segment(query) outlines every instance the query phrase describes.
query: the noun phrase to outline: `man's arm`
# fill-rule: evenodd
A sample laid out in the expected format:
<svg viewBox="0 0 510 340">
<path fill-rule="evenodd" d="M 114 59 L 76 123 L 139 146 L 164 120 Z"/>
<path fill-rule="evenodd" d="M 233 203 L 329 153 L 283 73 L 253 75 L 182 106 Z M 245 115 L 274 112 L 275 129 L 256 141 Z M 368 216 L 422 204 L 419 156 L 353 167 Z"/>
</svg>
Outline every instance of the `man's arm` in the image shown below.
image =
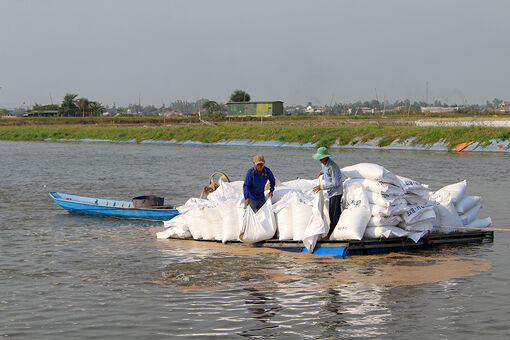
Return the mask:
<svg viewBox="0 0 510 340">
<path fill-rule="evenodd" d="M 245 200 L 247 205 L 249 205 L 250 201 L 249 194 L 249 187 L 251 187 L 251 181 L 250 170 L 247 171 L 247 172 L 243 186 L 243 192 Z"/>
<path fill-rule="evenodd" d="M 274 192 L 275 186 L 275 178 L 271 170 L 269 170 L 269 177 L 270 187 L 270 191 L 271 193 Z"/>
</svg>

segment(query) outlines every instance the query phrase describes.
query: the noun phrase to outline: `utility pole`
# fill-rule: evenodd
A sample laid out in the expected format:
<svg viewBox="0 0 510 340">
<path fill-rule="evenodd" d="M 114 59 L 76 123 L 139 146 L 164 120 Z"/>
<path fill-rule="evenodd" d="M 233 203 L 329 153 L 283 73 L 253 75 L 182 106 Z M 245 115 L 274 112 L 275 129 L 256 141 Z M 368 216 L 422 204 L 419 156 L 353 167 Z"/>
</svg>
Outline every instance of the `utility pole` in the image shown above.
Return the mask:
<svg viewBox="0 0 510 340">
<path fill-rule="evenodd" d="M 139 97 L 138 106 L 139 112 L 137 113 L 141 114 L 141 92 L 139 92 Z"/>
<path fill-rule="evenodd" d="M 425 101 L 427 107 L 428 105 L 428 81 L 426 81 L 426 97 Z"/>
</svg>

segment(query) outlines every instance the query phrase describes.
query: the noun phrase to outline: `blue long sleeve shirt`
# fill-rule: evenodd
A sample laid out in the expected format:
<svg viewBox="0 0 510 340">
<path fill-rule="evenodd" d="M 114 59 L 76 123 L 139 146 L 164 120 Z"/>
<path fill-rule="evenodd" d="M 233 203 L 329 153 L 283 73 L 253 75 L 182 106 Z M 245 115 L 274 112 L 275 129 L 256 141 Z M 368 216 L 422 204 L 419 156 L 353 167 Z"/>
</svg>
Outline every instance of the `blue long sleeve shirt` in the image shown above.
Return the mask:
<svg viewBox="0 0 510 340">
<path fill-rule="evenodd" d="M 264 167 L 260 175 L 255 167 L 251 167 L 247 172 L 244 183 L 243 187 L 244 199 L 250 198 L 250 200 L 259 201 L 265 201 L 264 191 L 265 185 L 269 179 L 270 185 L 270 191 L 273 192 L 275 187 L 275 178 L 273 174 L 269 168 Z"/>
<path fill-rule="evenodd" d="M 321 187 L 322 190 L 326 190 L 328 197 L 331 197 L 343 194 L 342 178 L 340 170 L 338 166 L 333 160 L 329 159 L 326 164 L 321 164 L 324 177 L 324 183 Z"/>
</svg>

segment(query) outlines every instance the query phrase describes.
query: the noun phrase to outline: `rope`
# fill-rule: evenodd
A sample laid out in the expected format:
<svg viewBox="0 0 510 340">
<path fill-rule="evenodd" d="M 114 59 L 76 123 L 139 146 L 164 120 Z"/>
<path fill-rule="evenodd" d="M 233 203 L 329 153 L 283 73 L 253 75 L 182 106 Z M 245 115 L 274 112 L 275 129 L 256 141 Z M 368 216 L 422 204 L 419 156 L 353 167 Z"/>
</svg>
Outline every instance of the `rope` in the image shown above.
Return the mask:
<svg viewBox="0 0 510 340">
<path fill-rule="evenodd" d="M 461 227 L 443 226 L 438 226 L 438 228 L 445 228 L 458 229 L 462 229 L 479 230 L 483 230 L 500 231 L 510 231 L 510 229 L 500 228 L 481 228 L 465 227 Z"/>
</svg>

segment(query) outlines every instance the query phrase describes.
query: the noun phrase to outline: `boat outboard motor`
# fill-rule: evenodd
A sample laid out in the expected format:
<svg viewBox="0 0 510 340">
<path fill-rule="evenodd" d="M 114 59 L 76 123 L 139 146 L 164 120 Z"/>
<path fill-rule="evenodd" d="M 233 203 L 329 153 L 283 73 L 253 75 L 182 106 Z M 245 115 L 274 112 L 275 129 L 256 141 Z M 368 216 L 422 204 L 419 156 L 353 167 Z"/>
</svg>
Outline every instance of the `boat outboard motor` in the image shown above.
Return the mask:
<svg viewBox="0 0 510 340">
<path fill-rule="evenodd" d="M 162 207 L 164 204 L 164 197 L 161 197 L 152 195 L 149 195 L 145 196 L 139 196 L 135 197 L 132 199 L 134 208 L 143 208 L 158 207 Z"/>
</svg>

